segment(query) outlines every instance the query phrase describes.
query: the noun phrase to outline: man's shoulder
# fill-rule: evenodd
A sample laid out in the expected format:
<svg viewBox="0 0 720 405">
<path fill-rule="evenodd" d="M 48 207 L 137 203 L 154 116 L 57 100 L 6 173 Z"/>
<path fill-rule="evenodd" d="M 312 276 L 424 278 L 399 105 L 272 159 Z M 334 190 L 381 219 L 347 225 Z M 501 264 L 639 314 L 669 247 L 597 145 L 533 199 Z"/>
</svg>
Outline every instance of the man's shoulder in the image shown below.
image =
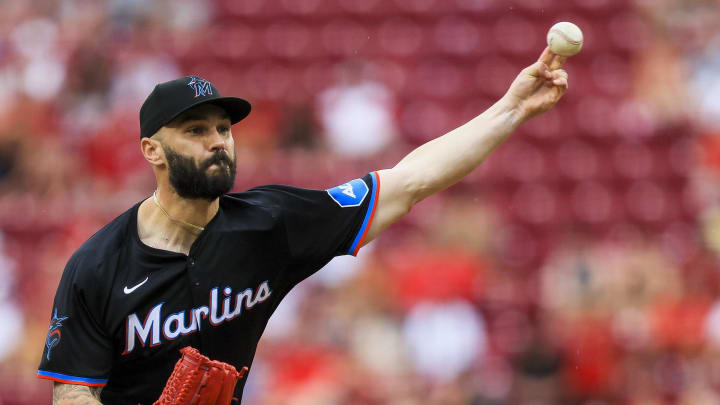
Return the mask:
<svg viewBox="0 0 720 405">
<path fill-rule="evenodd" d="M 243 207 L 245 208 L 252 207 L 272 212 L 281 208 L 293 199 L 312 191 L 305 189 L 284 185 L 274 185 L 267 185 L 257 186 L 241 192 L 224 194 L 221 200 L 223 207 Z"/>
<path fill-rule="evenodd" d="M 315 198 L 312 194 L 317 191 L 282 185 L 262 185 L 241 192 L 224 194 L 220 201 L 225 220 L 232 224 L 231 228 L 248 230 L 273 229 L 281 229 L 278 225 L 283 223 L 284 219 L 296 212 L 303 211 L 303 205 Z"/>
<path fill-rule="evenodd" d="M 260 187 L 251 189 L 240 192 L 224 194 L 220 199 L 220 203 L 225 219 L 243 228 L 273 228 L 281 215 L 280 209 L 282 204 L 271 194 L 260 190 Z"/>
<path fill-rule="evenodd" d="M 68 267 L 81 268 L 96 268 L 118 254 L 131 238 L 130 230 L 132 226 L 131 220 L 135 220 L 137 205 L 135 205 L 111 221 L 100 229 L 82 244 L 73 254 L 68 262 Z"/>
</svg>

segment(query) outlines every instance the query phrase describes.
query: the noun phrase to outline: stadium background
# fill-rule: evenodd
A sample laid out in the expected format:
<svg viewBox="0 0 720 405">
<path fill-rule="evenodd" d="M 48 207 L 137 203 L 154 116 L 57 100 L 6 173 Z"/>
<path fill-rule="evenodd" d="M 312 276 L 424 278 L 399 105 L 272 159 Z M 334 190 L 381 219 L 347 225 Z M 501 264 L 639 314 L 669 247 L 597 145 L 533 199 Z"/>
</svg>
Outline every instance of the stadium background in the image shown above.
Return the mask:
<svg viewBox="0 0 720 405">
<path fill-rule="evenodd" d="M 234 129 L 238 155 L 237 191 L 267 182 L 326 188 L 392 165 L 415 146 L 465 122 L 501 96 L 519 70 L 537 59 L 551 23 L 569 19 L 585 30 L 585 48 L 567 62 L 571 90 L 553 111 L 526 124 L 477 171 L 448 191 L 431 198 L 361 252 L 357 260 L 340 258 L 296 289 L 273 318 L 258 351 L 244 399 L 247 404 L 500 404 L 667 405 L 720 404 L 720 308 L 717 252 L 720 247 L 720 17 L 718 1 L 631 0 L 214 0 L 106 0 L 5 0 L 0 11 L 0 405 L 48 403 L 52 384 L 35 378 L 57 283 L 68 256 L 99 227 L 153 191 L 153 176 L 139 152 L 137 110 L 155 82 L 193 73 L 213 81 L 225 94 L 239 95 L 253 101 L 254 113 Z"/>
</svg>

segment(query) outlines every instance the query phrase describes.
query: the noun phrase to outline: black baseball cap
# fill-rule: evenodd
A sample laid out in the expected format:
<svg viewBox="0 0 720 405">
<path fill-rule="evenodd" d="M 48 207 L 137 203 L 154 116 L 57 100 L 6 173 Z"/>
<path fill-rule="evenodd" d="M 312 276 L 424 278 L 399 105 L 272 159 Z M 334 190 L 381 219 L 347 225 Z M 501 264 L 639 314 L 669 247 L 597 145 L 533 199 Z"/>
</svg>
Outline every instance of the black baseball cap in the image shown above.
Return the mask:
<svg viewBox="0 0 720 405">
<path fill-rule="evenodd" d="M 140 110 L 140 120 L 141 138 L 152 136 L 163 126 L 170 122 L 183 112 L 193 107 L 206 103 L 214 104 L 224 109 L 230 117 L 232 124 L 239 122 L 251 112 L 251 106 L 249 102 L 243 99 L 235 97 L 223 97 L 214 85 L 207 80 L 196 76 L 186 76 L 181 78 L 158 84 L 146 99 Z"/>
</svg>

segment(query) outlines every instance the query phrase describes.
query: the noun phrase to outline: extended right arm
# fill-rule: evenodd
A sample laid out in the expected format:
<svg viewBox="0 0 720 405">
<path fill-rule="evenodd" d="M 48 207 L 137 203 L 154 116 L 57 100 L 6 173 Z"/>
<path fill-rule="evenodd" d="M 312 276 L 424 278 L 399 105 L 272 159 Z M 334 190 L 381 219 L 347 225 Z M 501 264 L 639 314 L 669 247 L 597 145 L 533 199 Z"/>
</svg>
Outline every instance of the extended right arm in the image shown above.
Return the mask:
<svg viewBox="0 0 720 405">
<path fill-rule="evenodd" d="M 53 392 L 53 405 L 102 405 L 100 401 L 100 394 L 102 390 L 103 386 L 95 387 L 55 382 Z"/>
<path fill-rule="evenodd" d="M 519 126 L 531 118 L 551 109 L 560 99 L 568 88 L 568 73 L 561 68 L 566 58 L 553 53 L 546 47 L 538 61 L 522 70 L 503 97 L 483 113 L 461 126 L 416 148 L 392 168 L 378 171 L 379 195 L 374 217 L 363 243 L 368 243 L 391 224 L 409 212 L 412 206 L 427 197 L 453 185 L 472 171 Z"/>
</svg>

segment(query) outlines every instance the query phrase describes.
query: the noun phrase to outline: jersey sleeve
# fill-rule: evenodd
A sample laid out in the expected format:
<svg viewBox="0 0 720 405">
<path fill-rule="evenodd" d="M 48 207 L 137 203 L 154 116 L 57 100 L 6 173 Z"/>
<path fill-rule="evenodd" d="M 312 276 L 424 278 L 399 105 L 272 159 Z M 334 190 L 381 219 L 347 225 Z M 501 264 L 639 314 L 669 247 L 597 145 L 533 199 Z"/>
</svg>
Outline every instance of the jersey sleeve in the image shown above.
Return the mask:
<svg viewBox="0 0 720 405">
<path fill-rule="evenodd" d="M 64 383 L 91 386 L 103 386 L 107 383 L 112 363 L 112 340 L 103 329 L 99 312 L 103 305 L 103 300 L 97 280 L 93 280 L 93 269 L 86 266 L 82 256 L 77 253 L 69 261 L 64 271 L 55 296 L 48 332 L 39 367 L 37 377 Z"/>
<path fill-rule="evenodd" d="M 356 255 L 372 223 L 377 203 L 380 184 L 377 173 L 373 172 L 362 177 L 326 190 L 314 190 L 283 186 L 266 186 L 262 188 L 275 203 L 285 228 L 288 250 L 293 261 L 307 263 L 328 262 L 333 256 L 344 255 Z"/>
</svg>

